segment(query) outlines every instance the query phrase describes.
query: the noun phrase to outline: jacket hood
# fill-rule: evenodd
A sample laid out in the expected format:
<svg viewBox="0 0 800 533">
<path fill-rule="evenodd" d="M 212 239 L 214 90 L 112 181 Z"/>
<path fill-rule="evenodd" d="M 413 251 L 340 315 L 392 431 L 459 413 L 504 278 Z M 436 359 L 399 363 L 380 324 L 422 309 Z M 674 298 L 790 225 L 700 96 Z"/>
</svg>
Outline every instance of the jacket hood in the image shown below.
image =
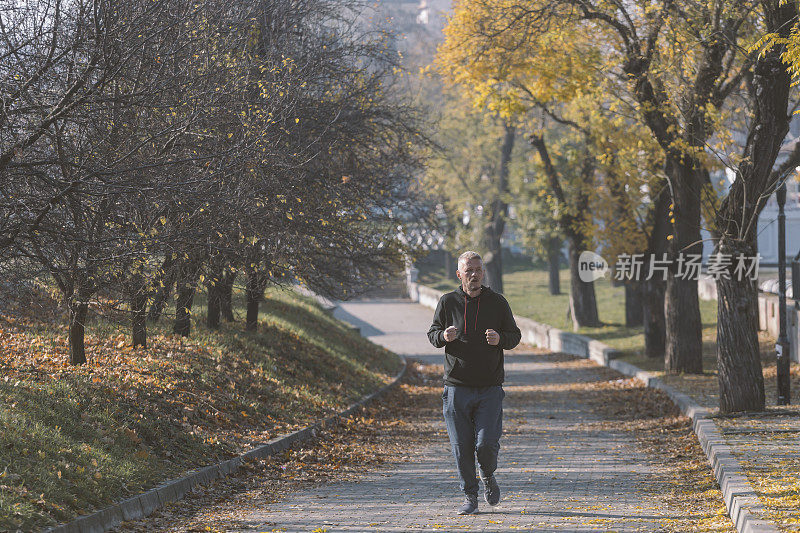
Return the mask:
<svg viewBox="0 0 800 533">
<path fill-rule="evenodd" d="M 451 291 L 442 295 L 438 302 L 431 326 L 428 332 L 428 338 L 433 346 L 445 349 L 444 379 L 447 385 L 460 386 L 483 387 L 502 384 L 504 379 L 503 360 L 503 351 L 512 349 L 520 342 L 521 333 L 515 322 L 511 309 L 504 297 L 499 293 L 482 285 L 480 297 L 470 298 L 456 285 Z M 489 345 L 485 337 L 486 329 L 492 329 L 500 335 L 500 343 L 496 345 Z M 444 330 L 453 325 L 459 334 L 451 341 L 444 341 Z"/>
<path fill-rule="evenodd" d="M 473 297 L 468 295 L 463 289 L 463 288 L 460 284 L 456 290 L 457 294 L 462 297 L 470 301 L 474 300 L 488 293 L 488 292 L 492 292 L 490 287 L 481 285 L 481 291 L 478 296 Z"/>
</svg>

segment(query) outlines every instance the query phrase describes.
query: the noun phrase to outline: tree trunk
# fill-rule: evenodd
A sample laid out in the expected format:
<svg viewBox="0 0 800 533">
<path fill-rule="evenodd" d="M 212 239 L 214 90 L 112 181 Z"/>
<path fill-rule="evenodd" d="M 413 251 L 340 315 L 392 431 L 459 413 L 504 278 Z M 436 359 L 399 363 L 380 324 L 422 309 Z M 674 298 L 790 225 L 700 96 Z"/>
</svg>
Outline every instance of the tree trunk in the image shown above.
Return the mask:
<svg viewBox="0 0 800 533">
<path fill-rule="evenodd" d="M 84 302 L 71 302 L 70 307 L 69 342 L 70 350 L 70 364 L 77 365 L 85 364 L 87 361 L 85 353 L 85 345 L 84 341 L 85 331 L 85 324 L 88 313 L 88 303 Z"/>
<path fill-rule="evenodd" d="M 484 282 L 486 286 L 491 287 L 495 292 L 502 293 L 503 291 L 502 272 L 502 254 L 500 250 L 494 249 L 484 254 L 483 261 L 485 276 Z"/>
<path fill-rule="evenodd" d="M 765 406 L 765 395 L 757 332 L 758 328 L 758 306 L 756 281 L 747 279 L 738 280 L 733 276 L 729 279 L 719 278 L 716 282 L 718 298 L 717 346 L 718 358 L 718 379 L 720 390 L 720 410 L 725 413 L 754 410 L 763 410 Z M 722 241 L 719 252 L 737 255 L 741 250 L 734 250 Z M 751 257 L 755 254 L 755 249 L 742 252 Z"/>
<path fill-rule="evenodd" d="M 191 329 L 191 311 L 195 291 L 194 287 L 185 284 L 181 284 L 178 290 L 176 305 L 176 315 L 173 330 L 174 333 L 179 334 L 184 337 L 189 337 Z"/>
<path fill-rule="evenodd" d="M 624 283 L 625 295 L 625 323 L 626 327 L 633 328 L 643 326 L 643 284 L 641 281 L 633 280 Z"/>
<path fill-rule="evenodd" d="M 223 272 L 221 285 L 220 288 L 220 303 L 222 319 L 227 322 L 234 322 L 234 317 L 232 307 L 233 287 L 236 276 L 236 272 L 231 272 L 227 270 Z"/>
<path fill-rule="evenodd" d="M 560 289 L 560 274 L 561 252 L 561 247 L 562 243 L 559 239 L 551 238 L 548 243 L 547 255 L 548 267 L 548 283 L 549 293 L 552 295 L 557 295 L 561 294 Z"/>
<path fill-rule="evenodd" d="M 266 286 L 266 277 L 257 270 L 249 270 L 246 291 L 247 306 L 246 317 L 246 331 L 256 331 L 258 323 L 259 307 L 260 302 L 264 295 L 264 291 Z"/>
<path fill-rule="evenodd" d="M 501 240 L 508 211 L 508 205 L 503 199 L 508 192 L 508 179 L 510 162 L 516 135 L 515 127 L 506 123 L 501 153 L 499 169 L 497 180 L 496 198 L 492 201 L 489 221 L 484 230 L 487 252 L 482 259 L 486 275 L 485 280 L 486 285 L 490 287 L 496 292 L 503 293 L 502 244 Z"/>
<path fill-rule="evenodd" d="M 648 358 L 656 358 L 663 359 L 665 354 L 666 333 L 665 316 L 665 281 L 654 276 L 652 279 L 644 281 L 642 285 L 642 309 L 645 344 L 645 353 Z"/>
<path fill-rule="evenodd" d="M 131 298 L 132 330 L 132 344 L 134 348 L 141 346 L 147 348 L 147 332 L 146 328 L 147 314 L 147 294 L 142 288 L 133 294 Z"/>
<path fill-rule="evenodd" d="M 595 170 L 593 158 L 585 153 L 581 170 L 581 185 L 576 189 L 574 207 L 577 215 L 568 217 L 568 221 L 566 229 L 569 240 L 570 268 L 570 304 L 574 323 L 581 327 L 596 327 L 603 326 L 598 314 L 594 282 L 585 282 L 580 279 L 579 272 L 579 260 L 580 254 L 590 242 L 585 233 L 585 220 L 589 217 L 590 209 L 589 191 L 592 189 Z"/>
<path fill-rule="evenodd" d="M 212 278 L 207 285 L 207 292 L 208 296 L 207 301 L 207 328 L 214 330 L 219 329 L 221 316 L 222 273 L 212 276 Z"/>
<path fill-rule="evenodd" d="M 648 358 L 658 358 L 664 361 L 666 341 L 665 302 L 666 279 L 663 271 L 654 272 L 650 280 L 645 279 L 642 284 L 642 307 L 645 347 L 645 353 Z M 651 208 L 648 212 L 647 217 L 652 230 L 648 237 L 648 241 L 643 272 L 650 272 L 650 259 L 657 259 L 662 262 L 667 251 L 667 237 L 670 232 L 670 218 L 669 214 L 671 198 L 667 184 L 663 183 L 661 189 L 655 193 Z"/>
<path fill-rule="evenodd" d="M 263 296 L 263 293 L 259 294 L 258 290 L 248 288 L 246 292 L 247 300 L 246 323 L 246 331 L 256 331 L 258 323 L 259 307 L 260 301 Z"/>
<path fill-rule="evenodd" d="M 448 277 L 454 277 L 456 272 L 452 269 L 453 263 L 453 258 L 449 251 L 444 251 L 444 257 L 443 262 L 445 275 Z"/>
<path fill-rule="evenodd" d="M 669 373 L 688 373 L 703 374 L 702 357 L 702 328 L 697 291 L 697 280 L 680 280 L 670 273 L 667 280 L 665 294 L 665 319 L 666 327 L 665 370 Z"/>
<path fill-rule="evenodd" d="M 582 230 L 584 219 L 590 216 L 589 209 L 589 192 L 592 188 L 595 171 L 593 158 L 586 152 L 582 162 L 580 185 L 575 194 L 574 211 L 578 215 L 567 215 L 566 212 L 571 211 L 561 184 L 559 174 L 552 163 L 543 135 L 532 135 L 530 139 L 531 145 L 537 149 L 545 169 L 545 174 L 548 178 L 551 190 L 561 206 L 562 212 L 559 218 L 559 226 L 566 234 L 569 245 L 570 289 L 570 310 L 575 330 L 580 326 L 596 327 L 601 325 L 598 314 L 594 287 L 593 283 L 585 283 L 580 279 L 578 262 L 581 250 L 587 240 Z"/>
<path fill-rule="evenodd" d="M 781 144 L 789 129 L 789 101 L 791 77 L 781 55 L 786 51 L 785 45 L 774 45 L 758 57 L 753 68 L 754 76 L 749 88 L 753 109 L 753 118 L 744 152 L 735 180 L 722 204 L 717 217 L 717 228 L 720 234 L 719 253 L 736 258 L 741 254 L 745 257 L 754 258 L 757 252 L 756 221 L 769 195 L 784 176 L 792 172 L 799 162 L 797 148 L 778 168 L 774 168 Z M 718 298 L 717 348 L 720 411 L 724 413 L 755 410 L 759 411 L 765 409 L 765 396 L 757 333 L 758 323 L 756 282 L 734 268 L 728 280 L 720 276 L 716 281 Z M 766 32 L 777 34 L 780 39 L 789 39 L 797 23 L 797 6 L 792 3 L 763 2 Z"/>
<path fill-rule="evenodd" d="M 713 126 L 707 118 L 707 105 L 713 102 L 719 77 L 724 71 L 723 63 L 727 54 L 725 40 L 710 39 L 703 46 L 703 56 L 697 66 L 698 74 L 688 100 L 690 104 L 685 113 L 685 124 L 680 124 L 665 110 L 670 108 L 669 97 L 649 73 L 651 63 L 635 53 L 626 58 L 624 69 L 632 81 L 633 94 L 641 106 L 643 119 L 667 155 L 667 175 L 671 190 L 674 212 L 670 219 L 674 219 L 669 258 L 675 266 L 679 254 L 701 254 L 700 232 L 701 194 L 706 179 L 703 164 L 695 154 L 704 152 L 706 142 L 713 131 Z M 697 280 L 679 278 L 673 267 L 668 273 L 665 294 L 665 315 L 666 329 L 665 368 L 668 373 L 702 373 L 702 329 L 697 291 Z"/>
<path fill-rule="evenodd" d="M 702 353 L 702 326 L 697 289 L 697 278 L 693 275 L 679 278 L 676 268 L 671 268 L 667 277 L 665 296 L 666 343 L 665 350 L 665 370 L 669 373 L 690 373 L 699 374 L 703 372 Z M 694 166 L 674 161 L 669 166 L 673 171 L 673 200 L 674 210 L 673 237 L 670 242 L 670 258 L 675 266 L 681 254 L 684 258 L 694 255 L 702 255 L 702 248 L 700 232 L 700 207 L 701 203 L 699 182 Z"/>
<path fill-rule="evenodd" d="M 176 260 L 168 253 L 164 260 L 158 277 L 159 283 L 155 284 L 158 288 L 148 314 L 148 319 L 152 322 L 158 321 L 166 306 L 172 287 L 175 282 L 176 272 Z"/>
<path fill-rule="evenodd" d="M 181 335 L 185 337 L 189 336 L 191 328 L 191 313 L 195 292 L 195 287 L 200 270 L 200 261 L 191 257 L 181 262 L 180 270 L 176 284 L 177 297 L 176 302 L 176 314 L 173 332 Z"/>
<path fill-rule="evenodd" d="M 580 252 L 578 243 L 570 242 L 569 247 L 570 271 L 570 309 L 572 314 L 574 325 L 581 327 L 598 327 L 602 325 L 599 319 L 597 308 L 594 282 L 585 282 L 580 279 L 579 272 L 579 261 Z"/>
</svg>

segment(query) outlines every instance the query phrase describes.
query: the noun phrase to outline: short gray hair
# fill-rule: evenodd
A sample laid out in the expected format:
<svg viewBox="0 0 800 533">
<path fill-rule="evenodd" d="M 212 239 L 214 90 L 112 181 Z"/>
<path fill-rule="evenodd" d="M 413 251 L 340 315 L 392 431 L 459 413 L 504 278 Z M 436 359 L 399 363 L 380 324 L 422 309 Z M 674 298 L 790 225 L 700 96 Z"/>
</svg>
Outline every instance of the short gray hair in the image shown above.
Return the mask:
<svg viewBox="0 0 800 533">
<path fill-rule="evenodd" d="M 481 256 L 477 252 L 469 250 L 471 251 L 466 251 L 461 254 L 458 258 L 457 263 L 459 269 L 463 261 L 465 263 L 472 259 L 477 259 L 482 262 Z"/>
</svg>

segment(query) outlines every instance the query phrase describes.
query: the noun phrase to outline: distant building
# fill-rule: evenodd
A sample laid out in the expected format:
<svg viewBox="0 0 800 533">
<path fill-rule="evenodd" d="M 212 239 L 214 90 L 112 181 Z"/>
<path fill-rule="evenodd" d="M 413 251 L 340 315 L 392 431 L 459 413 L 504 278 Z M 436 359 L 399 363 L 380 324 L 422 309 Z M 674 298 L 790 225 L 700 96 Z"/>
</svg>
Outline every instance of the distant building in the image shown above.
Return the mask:
<svg viewBox="0 0 800 533">
<path fill-rule="evenodd" d="M 451 0 L 379 0 L 376 4 L 376 9 L 382 21 L 388 21 L 389 27 L 398 34 L 390 46 L 405 54 L 409 52 L 426 56 L 426 62 L 430 60 L 435 52 L 435 48 L 443 39 L 441 31 L 446 23 L 446 14 L 451 8 Z M 425 43 L 420 49 L 420 39 Z"/>
<path fill-rule="evenodd" d="M 774 193 L 769 199 L 759 217 L 757 225 L 757 236 L 758 252 L 762 256 L 761 266 L 777 266 L 778 260 L 778 229 L 777 225 L 778 207 L 776 198 Z M 787 197 L 785 206 L 786 222 L 786 246 L 787 262 L 791 260 L 800 250 L 800 173 L 793 173 L 787 180 Z M 800 120 L 796 116 L 791 123 L 790 131 L 783 145 L 776 164 L 780 164 L 800 139 Z M 715 244 L 711 239 L 710 233 L 702 229 L 704 263 L 712 252 Z M 733 182 L 735 175 L 731 169 L 717 174 L 714 179 L 725 181 L 725 193 Z"/>
<path fill-rule="evenodd" d="M 778 228 L 777 224 L 778 212 L 777 202 L 773 194 L 759 217 L 758 226 L 758 250 L 762 257 L 762 265 L 772 265 L 777 266 L 778 260 Z M 787 181 L 787 198 L 785 207 L 786 221 L 786 247 L 787 261 L 791 261 L 800 250 L 800 192 L 796 178 Z"/>
</svg>

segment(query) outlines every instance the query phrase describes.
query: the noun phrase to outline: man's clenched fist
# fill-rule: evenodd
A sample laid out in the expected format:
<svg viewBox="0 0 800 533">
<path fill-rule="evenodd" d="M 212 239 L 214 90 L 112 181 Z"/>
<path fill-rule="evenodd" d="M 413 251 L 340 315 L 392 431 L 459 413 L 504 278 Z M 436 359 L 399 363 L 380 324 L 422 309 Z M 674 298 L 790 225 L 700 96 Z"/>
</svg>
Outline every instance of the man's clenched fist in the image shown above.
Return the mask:
<svg viewBox="0 0 800 533">
<path fill-rule="evenodd" d="M 488 329 L 485 331 L 487 343 L 491 345 L 498 345 L 500 341 L 500 336 L 494 329 Z"/>
<path fill-rule="evenodd" d="M 457 337 L 458 331 L 455 327 L 456 326 L 448 326 L 450 327 L 446 328 L 443 334 L 446 342 L 450 342 L 454 340 Z"/>
</svg>

